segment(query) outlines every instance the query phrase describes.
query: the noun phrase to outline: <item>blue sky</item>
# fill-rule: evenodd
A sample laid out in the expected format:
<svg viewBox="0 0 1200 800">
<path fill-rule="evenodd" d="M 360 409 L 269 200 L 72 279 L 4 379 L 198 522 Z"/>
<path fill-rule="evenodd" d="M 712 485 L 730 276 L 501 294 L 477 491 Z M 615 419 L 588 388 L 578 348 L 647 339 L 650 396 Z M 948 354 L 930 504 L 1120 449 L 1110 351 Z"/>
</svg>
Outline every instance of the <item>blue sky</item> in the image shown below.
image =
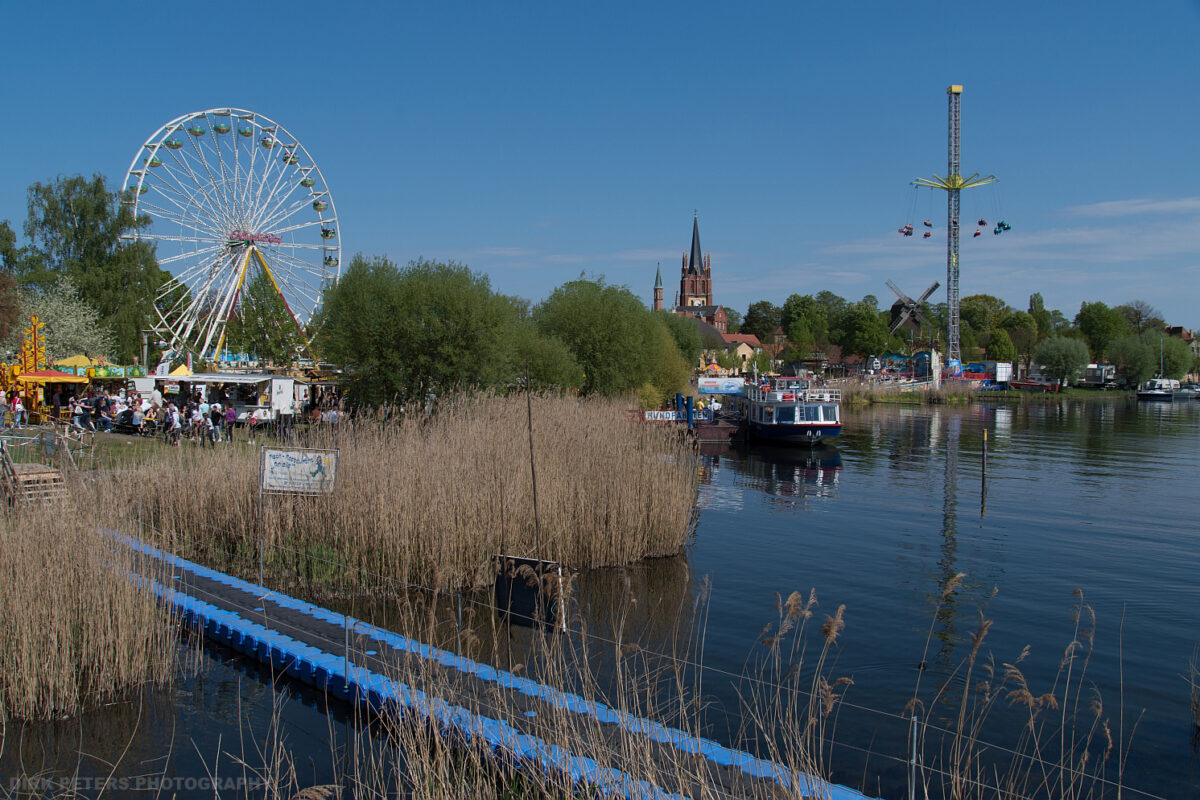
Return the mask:
<svg viewBox="0 0 1200 800">
<path fill-rule="evenodd" d="M 250 108 L 287 126 L 317 160 L 332 190 L 347 252 L 459 260 L 488 275 L 496 290 L 534 300 L 583 273 L 627 285 L 649 302 L 656 262 L 661 262 L 669 302 L 697 209 L 703 247 L 712 253 L 716 302 L 744 311 L 749 302 L 829 289 L 854 300 L 870 292 L 889 305 L 888 278 L 913 294 L 945 276 L 945 196 L 921 191 L 913 208 L 912 178 L 946 171 L 946 86 L 963 83 L 963 171 L 998 175 L 999 186 L 963 193 L 964 218 L 1004 216 L 1012 231 L 963 241 L 961 292 L 994 294 L 1021 308 L 1035 290 L 1071 318 L 1083 300 L 1148 300 L 1173 323 L 1200 328 L 1200 103 L 1200 3 L 1169 0 L 1153 3 L 628 3 L 620 2 L 408 3 L 23 3 L 2 2 L 5 125 L 0 126 L 0 216 L 19 228 L 25 216 L 25 187 L 61 174 L 102 172 L 119 184 L 141 143 L 166 121 L 187 112 L 225 106 Z M 895 228 L 930 216 L 937 227 L 932 240 L 900 238 Z"/>
</svg>

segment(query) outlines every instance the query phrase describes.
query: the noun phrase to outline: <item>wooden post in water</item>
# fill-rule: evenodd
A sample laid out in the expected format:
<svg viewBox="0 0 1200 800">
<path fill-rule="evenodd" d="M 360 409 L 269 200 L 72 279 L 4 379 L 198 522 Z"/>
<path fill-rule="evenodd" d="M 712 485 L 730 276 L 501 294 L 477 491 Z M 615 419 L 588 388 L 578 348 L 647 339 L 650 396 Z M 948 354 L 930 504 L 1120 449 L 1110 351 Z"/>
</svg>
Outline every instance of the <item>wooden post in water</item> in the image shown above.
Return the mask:
<svg viewBox="0 0 1200 800">
<path fill-rule="evenodd" d="M 985 516 L 986 510 L 986 480 L 987 458 L 987 452 L 988 432 L 986 427 L 983 432 L 983 440 L 981 470 L 981 518 Z"/>
<path fill-rule="evenodd" d="M 531 386 L 529 362 L 527 360 L 526 365 L 527 413 L 528 436 L 529 440 L 530 461 L 535 529 L 535 557 L 539 562 L 543 559 L 540 547 L 540 526 L 538 514 L 538 503 L 532 422 Z"/>
</svg>

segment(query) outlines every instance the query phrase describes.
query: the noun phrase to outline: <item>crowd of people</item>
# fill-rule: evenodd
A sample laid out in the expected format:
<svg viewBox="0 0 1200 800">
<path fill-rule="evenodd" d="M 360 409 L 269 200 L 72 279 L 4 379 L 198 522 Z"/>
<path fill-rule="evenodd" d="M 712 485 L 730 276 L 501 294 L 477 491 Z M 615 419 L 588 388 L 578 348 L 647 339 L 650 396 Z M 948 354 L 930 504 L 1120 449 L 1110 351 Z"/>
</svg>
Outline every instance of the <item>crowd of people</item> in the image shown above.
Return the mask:
<svg viewBox="0 0 1200 800">
<path fill-rule="evenodd" d="M 231 400 L 218 389 L 209 398 L 199 392 L 180 394 L 166 400 L 157 388 L 146 394 L 120 389 L 111 393 L 103 388 L 89 388 L 84 394 L 65 396 L 61 389 L 54 392 L 51 402 L 55 419 L 66 420 L 75 431 L 114 432 L 143 436 L 161 435 L 167 443 L 177 447 L 184 439 L 197 441 L 201 446 L 233 441 L 234 432 L 241 422 L 248 428 L 248 440 L 252 442 L 260 421 L 253 413 L 241 419 Z M 335 394 L 332 403 L 315 404 L 307 410 L 297 401 L 292 414 L 282 413 L 276 423 L 284 435 L 290 433 L 292 420 L 305 413 L 310 424 L 336 425 L 339 418 Z"/>
</svg>

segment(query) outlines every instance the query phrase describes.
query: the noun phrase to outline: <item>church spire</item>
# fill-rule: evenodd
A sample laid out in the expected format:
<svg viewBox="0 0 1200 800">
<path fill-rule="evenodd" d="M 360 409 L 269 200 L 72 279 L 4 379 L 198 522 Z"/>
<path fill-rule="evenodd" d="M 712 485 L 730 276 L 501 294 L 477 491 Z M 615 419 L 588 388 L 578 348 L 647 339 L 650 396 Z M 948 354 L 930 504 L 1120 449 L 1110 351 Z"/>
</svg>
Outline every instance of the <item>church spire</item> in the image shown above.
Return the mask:
<svg viewBox="0 0 1200 800">
<path fill-rule="evenodd" d="M 659 290 L 663 288 L 662 280 L 661 275 L 661 267 L 660 263 L 656 263 L 656 276 L 655 283 L 653 289 Z"/>
<path fill-rule="evenodd" d="M 694 211 L 694 219 L 691 250 L 688 262 L 688 273 L 699 274 L 703 268 L 703 263 L 698 230 L 698 214 Z"/>
</svg>

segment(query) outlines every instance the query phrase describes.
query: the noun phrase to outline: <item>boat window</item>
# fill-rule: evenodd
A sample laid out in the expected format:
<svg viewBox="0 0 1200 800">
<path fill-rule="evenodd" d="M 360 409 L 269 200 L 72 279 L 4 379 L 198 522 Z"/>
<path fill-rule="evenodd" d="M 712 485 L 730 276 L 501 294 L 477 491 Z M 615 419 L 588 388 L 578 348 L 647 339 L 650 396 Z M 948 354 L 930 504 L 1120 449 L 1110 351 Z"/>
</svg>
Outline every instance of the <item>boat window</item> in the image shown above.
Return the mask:
<svg viewBox="0 0 1200 800">
<path fill-rule="evenodd" d="M 823 410 L 823 417 L 826 422 L 838 422 L 838 407 L 834 404 L 825 404 L 822 406 Z"/>
<path fill-rule="evenodd" d="M 764 416 L 764 422 L 769 423 L 773 421 L 774 412 L 774 408 L 770 406 L 766 406 L 763 410 Z"/>
<path fill-rule="evenodd" d="M 775 420 L 781 424 L 791 424 L 795 422 L 795 406 L 781 406 L 776 409 Z"/>
</svg>

